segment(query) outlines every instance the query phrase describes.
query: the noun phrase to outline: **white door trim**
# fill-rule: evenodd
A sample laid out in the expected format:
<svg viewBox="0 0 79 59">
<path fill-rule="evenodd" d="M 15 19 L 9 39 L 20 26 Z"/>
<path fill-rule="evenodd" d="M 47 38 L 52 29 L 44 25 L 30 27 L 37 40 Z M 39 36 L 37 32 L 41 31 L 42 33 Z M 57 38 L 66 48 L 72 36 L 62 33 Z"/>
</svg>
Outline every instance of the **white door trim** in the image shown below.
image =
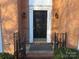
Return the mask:
<svg viewBox="0 0 79 59">
<path fill-rule="evenodd" d="M 45 7 L 47 6 L 40 7 L 34 6 L 36 7 L 30 6 L 29 9 L 29 42 L 32 43 L 33 43 L 33 10 L 47 10 L 47 41 L 46 39 L 47 43 L 50 43 L 51 41 L 51 16 L 52 12 L 51 14 L 52 8 L 51 6 Z"/>
<path fill-rule="evenodd" d="M 3 49 L 2 45 L 3 41 L 2 43 L 2 29 L 0 27 L 0 54 L 3 50 L 2 47 Z"/>
</svg>

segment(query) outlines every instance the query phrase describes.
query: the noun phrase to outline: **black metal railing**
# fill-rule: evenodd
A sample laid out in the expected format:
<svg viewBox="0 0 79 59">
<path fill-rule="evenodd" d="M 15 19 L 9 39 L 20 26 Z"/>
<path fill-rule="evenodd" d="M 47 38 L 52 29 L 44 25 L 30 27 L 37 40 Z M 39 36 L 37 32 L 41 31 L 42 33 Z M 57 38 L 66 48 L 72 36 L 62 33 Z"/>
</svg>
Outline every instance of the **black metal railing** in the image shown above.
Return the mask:
<svg viewBox="0 0 79 59">
<path fill-rule="evenodd" d="M 16 32 L 14 34 L 14 51 L 15 59 L 26 59 L 26 48 L 25 50 L 26 46 L 26 43 L 24 41 L 23 43 L 21 38 L 20 40 L 19 34 L 20 33 Z"/>
<path fill-rule="evenodd" d="M 18 59 L 19 49 L 19 43 L 18 36 L 18 32 L 15 32 L 14 35 L 14 51 L 15 59 Z"/>
<path fill-rule="evenodd" d="M 52 42 L 51 43 L 24 43 L 22 44 L 20 43 L 19 36 L 18 36 L 18 32 L 14 33 L 14 54 L 15 54 L 15 59 L 19 59 L 19 57 L 23 57 L 25 54 L 23 52 L 24 49 L 22 49 L 20 47 L 21 44 L 23 47 L 26 48 L 26 52 L 24 51 L 25 53 L 28 52 L 27 50 L 29 49 L 29 51 L 35 51 L 36 50 L 39 51 L 39 50 L 44 50 L 45 49 L 46 51 L 50 51 L 51 50 L 51 51 L 56 48 L 55 48 L 66 47 L 66 40 L 67 40 L 67 32 L 64 33 L 55 33 L 53 34 L 53 43 Z M 23 45 L 26 45 L 26 47 L 24 46 Z M 20 58 L 20 59 L 23 59 L 23 58 Z M 46 45 L 48 45 L 46 46 Z M 39 49 L 38 49 L 39 48 Z"/>
<path fill-rule="evenodd" d="M 67 33 L 54 33 L 54 48 L 66 47 L 67 35 Z"/>
</svg>

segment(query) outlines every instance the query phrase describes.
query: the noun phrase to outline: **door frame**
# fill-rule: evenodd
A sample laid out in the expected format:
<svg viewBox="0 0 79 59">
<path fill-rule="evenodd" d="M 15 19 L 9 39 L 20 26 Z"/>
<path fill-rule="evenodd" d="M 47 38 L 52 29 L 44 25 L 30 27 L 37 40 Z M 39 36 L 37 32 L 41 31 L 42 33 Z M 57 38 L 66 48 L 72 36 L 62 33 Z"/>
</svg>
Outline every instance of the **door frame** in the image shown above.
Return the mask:
<svg viewBox="0 0 79 59">
<path fill-rule="evenodd" d="M 29 9 L 29 43 L 33 43 L 34 42 L 33 39 L 33 10 L 47 10 L 47 37 L 46 41 L 47 43 L 51 43 L 51 25 L 52 27 L 51 23 L 52 17 L 51 19 L 52 13 L 52 6 L 42 6 L 44 7 L 36 6 L 30 6 Z"/>
</svg>

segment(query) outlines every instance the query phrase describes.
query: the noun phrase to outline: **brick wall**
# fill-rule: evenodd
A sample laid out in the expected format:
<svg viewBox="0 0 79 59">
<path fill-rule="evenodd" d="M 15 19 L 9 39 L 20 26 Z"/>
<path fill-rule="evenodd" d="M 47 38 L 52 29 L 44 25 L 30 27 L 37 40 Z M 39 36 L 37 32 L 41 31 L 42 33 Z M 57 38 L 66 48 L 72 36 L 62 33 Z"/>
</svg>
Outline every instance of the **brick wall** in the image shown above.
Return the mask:
<svg viewBox="0 0 79 59">
<path fill-rule="evenodd" d="M 14 49 L 13 48 L 14 44 L 13 39 L 13 33 L 19 29 L 19 39 L 23 39 L 20 41 L 22 45 L 23 42 L 28 42 L 28 38 L 29 40 L 28 35 L 29 34 L 28 31 L 29 31 L 28 28 L 29 28 L 28 25 L 29 18 L 28 17 L 28 2 L 25 2 L 28 0 L 7 0 L 3 1 L 5 0 L 0 0 L 0 1 L 2 5 L 1 9 L 2 9 L 1 15 L 3 22 L 3 35 L 4 47 L 4 51 L 8 52 L 13 53 Z M 67 32 L 68 34 L 67 46 L 70 47 L 76 48 L 77 46 L 77 41 L 79 37 L 78 34 L 79 36 L 79 24 L 78 20 L 79 22 L 79 16 L 78 18 L 79 12 L 79 3 L 78 3 L 79 1 L 77 0 L 53 0 L 53 4 L 52 8 L 53 8 L 52 14 L 53 12 L 52 19 L 52 33 L 54 32 L 58 32 L 62 33 L 63 32 Z M 17 23 L 19 26 L 18 28 Z M 18 19 L 18 22 L 17 21 Z"/>
<path fill-rule="evenodd" d="M 61 32 L 59 33 L 63 32 L 67 32 L 68 33 L 67 46 L 67 47 L 76 48 L 77 48 L 77 43 L 79 36 L 78 37 L 79 33 L 79 25 L 78 27 L 79 23 L 78 20 L 79 22 L 79 16 L 78 18 L 79 12 L 79 7 L 78 9 L 79 4 L 78 3 L 79 1 L 77 0 L 53 0 L 53 14 L 54 12 L 52 19 L 53 19 L 52 22 L 52 32 L 56 31 L 54 32 Z"/>
<path fill-rule="evenodd" d="M 4 52 L 6 52 L 13 53 L 14 51 L 14 41 L 13 34 L 16 30 L 17 31 L 18 26 L 17 25 L 17 0 L 0 0 L 1 8 L 1 12 L 2 24 L 2 28 L 3 40 L 3 44 Z"/>
</svg>

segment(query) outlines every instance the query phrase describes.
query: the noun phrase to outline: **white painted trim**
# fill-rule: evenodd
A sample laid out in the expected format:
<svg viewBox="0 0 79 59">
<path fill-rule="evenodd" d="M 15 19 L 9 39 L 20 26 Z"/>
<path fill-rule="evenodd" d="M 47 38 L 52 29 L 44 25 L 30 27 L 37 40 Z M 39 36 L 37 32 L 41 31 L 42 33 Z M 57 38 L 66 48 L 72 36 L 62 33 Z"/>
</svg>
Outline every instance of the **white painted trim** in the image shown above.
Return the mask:
<svg viewBox="0 0 79 59">
<path fill-rule="evenodd" d="M 1 27 L 0 30 L 0 52 L 2 52 L 2 38 Z"/>
<path fill-rule="evenodd" d="M 48 10 L 48 14 L 47 23 L 47 43 L 50 43 L 51 41 L 51 17 L 52 13 L 51 15 L 51 10 L 52 9 Z"/>
<path fill-rule="evenodd" d="M 79 41 L 78 39 L 77 46 L 77 50 L 79 50 Z"/>
<path fill-rule="evenodd" d="M 32 43 L 33 43 L 33 10 L 47 10 L 47 43 L 50 43 L 51 41 L 51 16 L 52 12 L 50 11 L 52 11 L 52 7 L 50 6 L 51 7 L 46 7 L 42 6 L 44 7 L 30 7 L 29 10 L 29 27 L 30 25 L 29 30 L 29 42 Z"/>
<path fill-rule="evenodd" d="M 50 43 L 51 41 L 51 25 L 52 27 L 51 22 L 52 17 L 51 19 L 52 13 L 52 0 L 44 0 L 46 1 L 42 0 L 37 0 L 39 1 L 35 0 L 29 0 L 29 42 L 32 43 L 33 43 L 33 10 L 47 10 L 47 39 L 46 37 L 47 41 L 46 39 L 47 43 Z"/>
<path fill-rule="evenodd" d="M 52 0 L 29 0 L 29 5 L 35 5 L 33 6 L 38 5 L 52 5 Z"/>
<path fill-rule="evenodd" d="M 33 10 L 29 10 L 29 42 L 32 43 L 33 43 Z"/>
</svg>

